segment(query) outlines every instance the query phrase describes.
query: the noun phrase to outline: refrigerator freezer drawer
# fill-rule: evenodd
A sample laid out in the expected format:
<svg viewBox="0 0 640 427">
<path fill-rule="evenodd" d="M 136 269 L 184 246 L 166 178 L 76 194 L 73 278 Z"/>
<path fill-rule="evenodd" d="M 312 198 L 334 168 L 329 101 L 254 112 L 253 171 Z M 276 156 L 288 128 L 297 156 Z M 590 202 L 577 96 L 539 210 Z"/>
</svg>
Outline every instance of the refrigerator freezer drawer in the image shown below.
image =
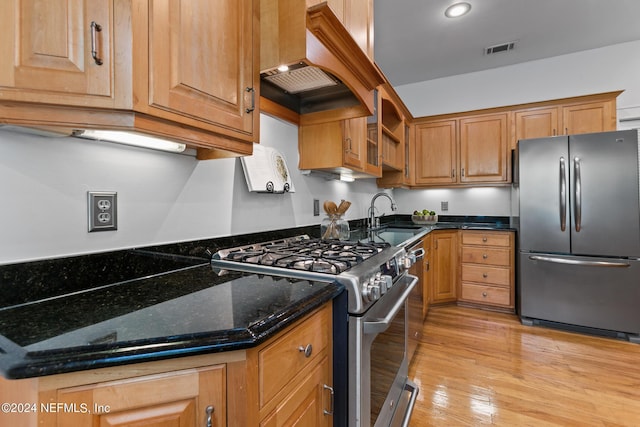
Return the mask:
<svg viewBox="0 0 640 427">
<path fill-rule="evenodd" d="M 520 252 L 519 286 L 519 313 L 522 318 L 537 319 L 574 325 L 634 334 L 640 334 L 640 310 L 638 306 L 640 299 L 640 261 L 609 258 L 579 257 L 549 254 L 536 254 Z"/>
</svg>

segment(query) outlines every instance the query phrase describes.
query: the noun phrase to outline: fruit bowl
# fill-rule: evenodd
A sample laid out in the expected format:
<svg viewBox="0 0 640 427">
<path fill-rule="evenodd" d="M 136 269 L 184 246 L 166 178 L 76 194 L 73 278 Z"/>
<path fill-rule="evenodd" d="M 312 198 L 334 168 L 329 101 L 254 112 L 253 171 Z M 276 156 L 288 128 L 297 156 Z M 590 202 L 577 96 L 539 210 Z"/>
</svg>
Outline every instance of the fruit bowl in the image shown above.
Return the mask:
<svg viewBox="0 0 640 427">
<path fill-rule="evenodd" d="M 414 224 L 425 225 L 429 225 L 436 224 L 438 221 L 438 215 L 412 215 L 411 217 L 412 221 Z"/>
</svg>

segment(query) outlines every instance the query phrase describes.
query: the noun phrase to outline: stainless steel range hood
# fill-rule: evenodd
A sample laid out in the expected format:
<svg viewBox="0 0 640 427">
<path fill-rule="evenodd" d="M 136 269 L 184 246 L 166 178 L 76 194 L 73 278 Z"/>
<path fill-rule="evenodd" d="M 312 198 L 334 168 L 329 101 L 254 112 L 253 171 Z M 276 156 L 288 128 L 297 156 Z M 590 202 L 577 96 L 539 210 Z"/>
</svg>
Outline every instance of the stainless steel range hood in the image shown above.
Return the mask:
<svg viewBox="0 0 640 427">
<path fill-rule="evenodd" d="M 261 0 L 261 96 L 299 115 L 301 124 L 318 123 L 331 120 L 372 115 L 374 111 L 373 91 L 385 81 L 383 75 L 352 37 L 325 1 L 306 10 L 306 2 L 297 0 Z M 288 71 L 277 71 L 280 66 L 288 66 Z"/>
</svg>

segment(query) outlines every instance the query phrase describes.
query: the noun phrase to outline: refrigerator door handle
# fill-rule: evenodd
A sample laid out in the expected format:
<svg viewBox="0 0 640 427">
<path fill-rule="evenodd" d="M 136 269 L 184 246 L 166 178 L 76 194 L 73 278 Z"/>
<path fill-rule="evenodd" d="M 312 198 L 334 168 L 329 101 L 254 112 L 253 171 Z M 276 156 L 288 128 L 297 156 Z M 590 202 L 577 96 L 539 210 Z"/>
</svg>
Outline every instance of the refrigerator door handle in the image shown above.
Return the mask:
<svg viewBox="0 0 640 427">
<path fill-rule="evenodd" d="M 565 232 L 566 228 L 566 210 L 567 206 L 566 201 L 566 168 L 565 161 L 564 157 L 561 157 L 559 166 L 560 178 L 559 185 L 560 183 L 559 194 L 559 203 L 560 225 L 561 231 Z"/>
<path fill-rule="evenodd" d="M 622 268 L 629 268 L 631 265 L 627 262 L 596 261 L 579 260 L 575 259 L 563 258 L 548 256 L 533 255 L 528 258 L 534 261 L 551 262 L 549 263 L 565 264 L 583 266 L 603 267 Z"/>
<path fill-rule="evenodd" d="M 575 231 L 580 233 L 581 227 L 581 215 L 582 211 L 581 206 L 581 181 L 580 158 L 576 157 L 574 159 L 574 177 L 575 181 L 574 185 L 575 207 Z"/>
</svg>

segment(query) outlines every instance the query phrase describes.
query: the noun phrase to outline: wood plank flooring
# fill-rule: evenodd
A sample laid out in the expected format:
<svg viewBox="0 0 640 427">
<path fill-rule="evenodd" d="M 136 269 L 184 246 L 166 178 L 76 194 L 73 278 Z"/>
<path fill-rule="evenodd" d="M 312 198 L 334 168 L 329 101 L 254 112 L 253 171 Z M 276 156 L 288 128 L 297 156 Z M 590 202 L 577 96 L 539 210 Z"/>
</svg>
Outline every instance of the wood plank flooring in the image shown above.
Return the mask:
<svg viewBox="0 0 640 427">
<path fill-rule="evenodd" d="M 454 306 L 431 307 L 424 327 L 423 336 L 410 366 L 409 376 L 419 385 L 420 391 L 411 422 L 411 427 L 434 426 L 473 426 L 486 425 L 511 426 L 640 426 L 640 345 L 613 339 L 596 337 L 541 327 L 522 326 L 516 316 Z"/>
</svg>

